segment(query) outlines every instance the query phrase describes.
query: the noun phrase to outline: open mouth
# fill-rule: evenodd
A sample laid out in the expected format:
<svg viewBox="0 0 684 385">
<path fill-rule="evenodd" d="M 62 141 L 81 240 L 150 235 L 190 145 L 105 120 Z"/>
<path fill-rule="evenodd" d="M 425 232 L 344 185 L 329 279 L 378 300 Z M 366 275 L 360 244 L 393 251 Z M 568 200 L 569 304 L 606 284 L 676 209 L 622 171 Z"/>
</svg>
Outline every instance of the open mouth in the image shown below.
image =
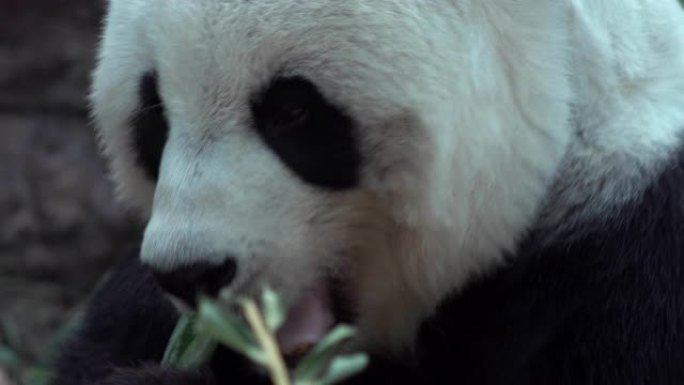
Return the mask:
<svg viewBox="0 0 684 385">
<path fill-rule="evenodd" d="M 343 297 L 340 283 L 331 279 L 317 282 L 303 293 L 296 302 L 290 306 L 286 320 L 282 327 L 278 331 L 276 337 L 282 353 L 289 365 L 294 365 L 336 325 L 342 323 L 349 323 L 353 319 L 349 301 Z"/>
<path fill-rule="evenodd" d="M 324 338 L 333 327 L 341 323 L 350 324 L 354 318 L 351 303 L 346 292 L 343 280 L 327 277 L 316 282 L 303 291 L 301 295 L 294 302 L 290 304 L 285 321 L 276 334 L 277 341 L 285 360 L 289 366 L 294 367 L 318 342 Z M 193 287 L 191 290 L 175 291 L 166 290 L 168 297 L 180 311 L 195 311 L 197 306 L 196 296 L 189 294 L 199 290 Z M 166 275 L 160 278 L 166 279 Z M 218 288 L 213 292 L 219 292 Z"/>
</svg>

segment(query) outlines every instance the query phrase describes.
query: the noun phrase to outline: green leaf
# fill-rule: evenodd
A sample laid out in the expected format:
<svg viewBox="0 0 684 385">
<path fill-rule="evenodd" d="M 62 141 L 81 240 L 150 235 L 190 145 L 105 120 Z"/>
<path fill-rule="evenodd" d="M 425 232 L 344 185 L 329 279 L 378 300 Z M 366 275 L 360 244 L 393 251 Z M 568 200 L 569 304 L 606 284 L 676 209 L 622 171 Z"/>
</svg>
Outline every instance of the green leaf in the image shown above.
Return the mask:
<svg viewBox="0 0 684 385">
<path fill-rule="evenodd" d="M 278 330 L 285 320 L 286 316 L 286 311 L 280 296 L 268 287 L 265 287 L 262 293 L 262 298 L 263 314 L 266 325 L 270 332 L 274 332 Z"/>
<path fill-rule="evenodd" d="M 369 360 L 367 355 L 363 353 L 336 357 L 331 363 L 328 371 L 321 381 L 322 385 L 329 385 L 340 382 L 361 372 L 367 367 Z"/>
<path fill-rule="evenodd" d="M 314 347 L 302 360 L 295 370 L 294 377 L 297 381 L 311 381 L 319 376 L 324 370 L 333 354 L 335 349 L 341 342 L 350 338 L 355 334 L 355 329 L 346 325 L 338 325 L 317 344 Z"/>
<path fill-rule="evenodd" d="M 200 299 L 196 331 L 200 334 L 208 335 L 219 341 L 228 347 L 246 356 L 255 362 L 263 365 L 265 362 L 265 356 L 251 336 L 249 328 L 242 319 L 231 313 L 220 308 L 217 302 L 207 299 Z"/>
<path fill-rule="evenodd" d="M 183 315 L 179 320 L 170 339 L 161 364 L 181 369 L 187 369 L 196 368 L 208 361 L 215 349 L 216 343 L 210 336 L 196 333 L 195 330 L 196 316 Z"/>
<path fill-rule="evenodd" d="M 183 369 L 187 369 L 196 368 L 207 362 L 208 362 L 216 348 L 217 344 L 215 340 L 209 336 L 197 335 L 190 345 L 187 348 L 180 357 L 177 367 Z"/>
<path fill-rule="evenodd" d="M 191 317 L 187 315 L 182 315 L 177 322 L 168 343 L 163 356 L 162 363 L 164 365 L 175 367 L 179 360 L 182 353 L 193 337 Z"/>
<path fill-rule="evenodd" d="M 356 334 L 356 330 L 352 327 L 344 324 L 339 324 L 331 331 L 317 344 L 316 344 L 312 350 L 312 353 L 315 354 L 326 351 L 342 342 L 352 337 Z"/>
</svg>

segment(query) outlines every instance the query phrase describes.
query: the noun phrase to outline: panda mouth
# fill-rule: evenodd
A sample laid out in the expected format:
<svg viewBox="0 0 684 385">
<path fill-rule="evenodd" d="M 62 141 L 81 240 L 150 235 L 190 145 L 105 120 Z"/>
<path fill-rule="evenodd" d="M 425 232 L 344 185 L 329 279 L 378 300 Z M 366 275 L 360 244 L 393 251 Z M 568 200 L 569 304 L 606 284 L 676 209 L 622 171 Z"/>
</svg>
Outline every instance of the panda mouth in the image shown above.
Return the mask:
<svg viewBox="0 0 684 385">
<path fill-rule="evenodd" d="M 295 302 L 290 305 L 284 322 L 275 335 L 279 348 L 288 366 L 293 367 L 321 340 L 325 337 L 332 328 L 341 323 L 352 324 L 354 318 L 345 288 L 346 286 L 343 279 L 326 278 L 318 281 L 304 290 Z M 193 312 L 197 310 L 197 302 L 192 300 L 191 296 L 181 296 L 166 292 L 167 297 L 180 312 Z"/>
<path fill-rule="evenodd" d="M 277 341 L 288 365 L 294 365 L 338 323 L 348 323 L 352 319 L 348 301 L 343 298 L 339 284 L 331 280 L 323 280 L 316 283 L 303 293 L 300 297 L 289 309 L 285 322 L 276 334 Z"/>
</svg>

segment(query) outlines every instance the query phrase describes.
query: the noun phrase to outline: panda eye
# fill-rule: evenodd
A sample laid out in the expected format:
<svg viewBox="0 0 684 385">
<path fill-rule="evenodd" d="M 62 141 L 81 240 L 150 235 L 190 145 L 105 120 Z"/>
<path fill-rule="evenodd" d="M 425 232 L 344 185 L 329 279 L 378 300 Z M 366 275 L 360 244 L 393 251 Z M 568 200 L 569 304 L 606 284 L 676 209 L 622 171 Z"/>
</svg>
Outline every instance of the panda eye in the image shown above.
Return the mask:
<svg viewBox="0 0 684 385">
<path fill-rule="evenodd" d="M 285 105 L 273 118 L 271 123 L 275 134 L 286 133 L 289 131 L 306 125 L 310 117 L 308 108 L 302 104 L 292 104 L 290 105 Z"/>
<path fill-rule="evenodd" d="M 164 105 L 159 95 L 157 77 L 154 73 L 145 73 L 139 81 L 139 108 L 131 123 L 132 127 L 133 145 L 135 149 L 137 163 L 141 166 L 149 178 L 153 180 L 157 180 L 163 151 L 167 141 L 169 129 Z"/>
<path fill-rule="evenodd" d="M 275 80 L 268 89 L 257 100 L 252 102 L 252 108 L 257 126 L 263 135 L 272 135 L 276 136 L 296 133 L 315 123 L 316 119 L 323 110 L 322 98 L 312 84 L 300 78 L 288 78 Z"/>
<path fill-rule="evenodd" d="M 361 162 L 356 137 L 355 122 L 340 108 L 328 100 L 313 83 L 301 76 L 275 79 L 251 100 L 251 110 L 255 130 L 264 142 L 287 167 L 306 182 L 329 189 L 338 190 L 352 188 L 357 184 L 359 170 Z"/>
</svg>

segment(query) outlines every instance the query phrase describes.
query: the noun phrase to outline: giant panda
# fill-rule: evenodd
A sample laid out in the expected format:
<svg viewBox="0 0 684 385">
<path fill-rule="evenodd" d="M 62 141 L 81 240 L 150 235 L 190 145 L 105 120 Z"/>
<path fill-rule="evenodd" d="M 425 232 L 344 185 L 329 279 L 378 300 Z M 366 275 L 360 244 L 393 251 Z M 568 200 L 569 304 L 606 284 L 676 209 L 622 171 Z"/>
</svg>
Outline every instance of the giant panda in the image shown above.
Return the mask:
<svg viewBox="0 0 684 385">
<path fill-rule="evenodd" d="M 181 307 L 192 307 L 197 294 L 214 295 L 222 288 L 253 297 L 265 283 L 282 293 L 291 310 L 279 338 L 285 354 L 296 360 L 296 347 L 315 342 L 336 322 L 351 322 L 359 331 L 350 346 L 370 353 L 370 367 L 344 384 L 581 385 L 684 384 L 684 15 L 674 0 L 110 0 L 92 91 L 93 118 L 122 200 L 138 211 L 147 224 L 142 239 L 94 295 L 76 334 L 65 346 L 57 367 L 55 385 L 116 384 L 268 384 L 262 372 L 227 350 L 218 351 L 207 366 L 194 371 L 165 368 L 158 363 Z"/>
</svg>

